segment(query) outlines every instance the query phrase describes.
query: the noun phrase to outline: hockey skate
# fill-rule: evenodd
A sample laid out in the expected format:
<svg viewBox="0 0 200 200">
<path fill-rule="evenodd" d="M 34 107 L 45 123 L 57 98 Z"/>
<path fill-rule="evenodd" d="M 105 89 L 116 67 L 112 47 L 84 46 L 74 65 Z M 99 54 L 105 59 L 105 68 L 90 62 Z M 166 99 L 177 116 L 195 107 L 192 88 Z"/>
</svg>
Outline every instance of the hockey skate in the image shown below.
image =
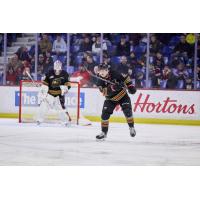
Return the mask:
<svg viewBox="0 0 200 200">
<path fill-rule="evenodd" d="M 129 128 L 131 137 L 135 137 L 136 135 L 136 131 L 134 127 L 131 127 Z"/>
<path fill-rule="evenodd" d="M 103 132 L 100 133 L 100 134 L 96 136 L 96 140 L 99 141 L 104 141 L 107 136 L 107 134 Z"/>
<path fill-rule="evenodd" d="M 64 126 L 67 127 L 71 127 L 71 121 L 67 121 L 69 122 L 64 122 Z"/>
<path fill-rule="evenodd" d="M 38 126 L 42 124 L 41 123 L 40 121 L 36 121 L 36 123 Z"/>
</svg>

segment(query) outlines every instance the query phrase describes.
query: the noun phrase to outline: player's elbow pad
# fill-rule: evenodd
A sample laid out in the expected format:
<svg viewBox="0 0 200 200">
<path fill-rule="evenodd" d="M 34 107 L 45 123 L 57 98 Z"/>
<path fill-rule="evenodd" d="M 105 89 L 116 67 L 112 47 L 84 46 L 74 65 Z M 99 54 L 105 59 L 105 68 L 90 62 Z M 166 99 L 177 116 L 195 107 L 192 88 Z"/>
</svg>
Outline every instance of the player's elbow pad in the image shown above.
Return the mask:
<svg viewBox="0 0 200 200">
<path fill-rule="evenodd" d="M 135 94 L 137 90 L 136 89 L 135 87 L 131 85 L 131 86 L 128 87 L 128 92 L 131 94 Z"/>
</svg>

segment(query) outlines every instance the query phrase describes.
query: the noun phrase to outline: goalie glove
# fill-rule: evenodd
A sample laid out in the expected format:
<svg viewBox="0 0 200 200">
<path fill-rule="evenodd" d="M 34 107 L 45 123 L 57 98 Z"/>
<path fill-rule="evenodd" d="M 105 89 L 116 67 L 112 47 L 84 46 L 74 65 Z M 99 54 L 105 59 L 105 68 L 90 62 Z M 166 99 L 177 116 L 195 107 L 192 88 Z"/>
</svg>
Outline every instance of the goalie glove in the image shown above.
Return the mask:
<svg viewBox="0 0 200 200">
<path fill-rule="evenodd" d="M 68 86 L 62 85 L 60 86 L 61 92 L 61 94 L 62 96 L 66 94 L 67 92 L 68 94 Z"/>
</svg>

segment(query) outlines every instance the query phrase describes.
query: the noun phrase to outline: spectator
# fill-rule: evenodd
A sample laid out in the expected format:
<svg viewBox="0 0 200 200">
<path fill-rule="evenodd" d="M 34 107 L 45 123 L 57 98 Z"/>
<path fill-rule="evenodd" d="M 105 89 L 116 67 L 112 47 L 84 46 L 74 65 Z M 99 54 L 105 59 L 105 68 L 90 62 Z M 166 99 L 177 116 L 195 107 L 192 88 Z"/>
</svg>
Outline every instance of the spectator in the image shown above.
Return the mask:
<svg viewBox="0 0 200 200">
<path fill-rule="evenodd" d="M 175 76 L 173 74 L 170 68 L 168 67 L 170 66 L 164 66 L 164 69 L 162 71 L 162 79 L 166 81 L 166 88 L 169 89 L 175 89 L 175 88 L 177 84 L 177 80 Z"/>
<path fill-rule="evenodd" d="M 48 34 L 44 34 L 46 33 L 42 34 L 42 38 L 39 43 L 39 46 L 42 53 L 44 54 L 47 52 L 45 51 L 51 52 L 52 50 L 52 44 L 49 39 L 48 36 Z"/>
<path fill-rule="evenodd" d="M 135 86 L 138 88 L 142 88 L 146 85 L 144 85 L 144 80 L 143 82 L 144 78 L 144 73 L 140 72 L 137 72 L 135 82 Z"/>
<path fill-rule="evenodd" d="M 35 55 L 35 45 L 32 45 L 29 51 L 29 54 L 32 59 Z M 41 54 L 42 53 L 39 45 L 38 46 L 38 54 Z"/>
<path fill-rule="evenodd" d="M 72 81 L 74 78 L 74 80 L 79 82 L 81 87 L 88 87 L 90 84 L 90 76 L 88 72 L 86 70 L 82 65 L 80 65 L 79 70 L 72 74 L 71 79 L 72 77 Z"/>
<path fill-rule="evenodd" d="M 160 67 L 151 65 L 150 67 L 149 74 L 151 80 L 151 84 L 153 88 L 157 88 L 160 87 L 161 74 L 161 70 Z"/>
<path fill-rule="evenodd" d="M 81 43 L 80 48 L 80 52 L 92 51 L 92 44 L 89 37 L 87 36 L 86 35 Z"/>
<path fill-rule="evenodd" d="M 10 67 L 7 72 L 6 77 L 6 84 L 8 85 L 12 85 L 10 86 L 15 85 L 16 85 L 16 78 L 17 80 L 16 74 L 13 68 L 11 67 Z"/>
<path fill-rule="evenodd" d="M 133 51 L 130 53 L 129 62 L 131 66 L 133 66 L 137 65 L 137 59 L 134 52 Z"/>
<path fill-rule="evenodd" d="M 109 40 L 109 34 L 105 34 L 103 35 L 104 39 L 103 42 L 105 43 L 107 47 L 111 47 L 112 45 L 111 40 Z M 107 50 L 106 49 L 106 51 L 107 51 Z"/>
<path fill-rule="evenodd" d="M 66 43 L 62 37 L 61 38 L 61 34 L 58 34 L 56 39 L 53 44 L 53 46 L 52 53 L 57 56 L 56 60 L 57 60 L 59 56 L 65 56 L 67 51 L 67 47 Z"/>
<path fill-rule="evenodd" d="M 122 36 L 121 37 L 120 41 L 117 46 L 117 56 L 121 56 L 126 55 L 124 56 L 129 56 L 130 52 L 130 46 L 129 42 L 126 41 L 126 37 L 124 35 Z"/>
<path fill-rule="evenodd" d="M 87 55 L 86 60 L 83 64 L 84 69 L 85 68 L 93 74 L 96 74 L 97 72 L 97 65 L 94 61 L 92 57 L 92 55 Z M 96 80 L 98 79 L 94 77 L 90 77 L 92 78 L 90 79 L 92 87 L 96 87 L 96 84 L 98 80 Z"/>
<path fill-rule="evenodd" d="M 185 81 L 185 89 L 189 90 L 193 90 L 191 89 L 194 88 L 194 86 L 191 78 L 187 78 Z"/>
<path fill-rule="evenodd" d="M 30 64 L 31 68 L 31 69 L 32 74 L 35 70 L 35 57 L 32 57 Z"/>
<path fill-rule="evenodd" d="M 79 65 L 82 64 L 83 66 L 87 65 L 87 56 L 89 55 L 93 56 L 91 54 L 91 52 L 87 51 L 85 52 L 80 53 L 82 54 L 80 59 L 78 62 L 76 58 L 77 58 L 77 54 L 72 54 L 71 57 L 70 61 L 70 65 L 75 67 L 76 70 L 78 70 Z"/>
<path fill-rule="evenodd" d="M 182 35 L 180 38 L 180 42 L 176 45 L 174 49 L 174 54 L 177 55 L 175 56 L 180 55 L 184 57 L 188 57 L 191 58 L 192 56 L 192 45 L 191 45 L 186 42 L 186 38 L 185 35 Z"/>
<path fill-rule="evenodd" d="M 126 56 L 122 56 L 120 59 L 120 64 L 116 67 L 116 71 L 117 71 L 123 75 L 124 76 L 128 75 L 129 74 L 130 76 L 132 73 L 132 71 L 131 71 L 130 70 L 130 64 L 129 64 Z M 131 73 L 131 74 L 129 73 L 131 72 Z"/>
<path fill-rule="evenodd" d="M 41 55 L 40 53 L 38 61 L 37 73 L 41 79 L 42 75 L 43 77 L 45 66 L 45 59 L 42 53 Z"/>
<path fill-rule="evenodd" d="M 130 65 L 129 74 L 132 80 L 133 79 L 135 82 L 136 74 L 137 60 L 137 59 L 134 52 L 133 51 L 130 53 L 129 62 Z"/>
<path fill-rule="evenodd" d="M 96 38 L 96 40 L 94 44 L 92 46 L 92 53 L 97 54 L 95 55 L 100 55 L 101 51 L 101 37 L 99 34 Z M 102 48 L 103 51 L 107 51 L 107 45 L 105 41 L 103 41 Z"/>
<path fill-rule="evenodd" d="M 94 73 L 94 68 L 96 65 L 96 64 L 93 59 L 92 56 L 93 55 L 87 55 L 86 58 L 86 60 L 83 64 L 83 66 L 93 73 Z"/>
<path fill-rule="evenodd" d="M 185 61 L 181 58 L 183 57 L 173 56 L 172 55 L 170 66 L 174 68 L 175 67 L 179 64 L 179 63 Z"/>
<path fill-rule="evenodd" d="M 103 56 L 103 63 L 110 65 L 111 65 L 111 60 L 109 56 L 105 54 Z"/>
<path fill-rule="evenodd" d="M 157 40 L 156 36 L 154 35 L 152 35 L 150 41 L 150 51 L 151 55 L 155 55 L 157 52 L 161 51 L 163 46 L 161 42 Z"/>
<path fill-rule="evenodd" d="M 174 75 L 177 79 L 180 84 L 179 88 L 181 89 L 186 88 L 186 79 L 190 78 L 189 77 L 189 74 L 185 68 L 185 67 L 184 63 L 181 63 L 181 62 L 177 65 L 176 70 L 175 68 L 173 72 L 174 74 Z"/>
<path fill-rule="evenodd" d="M 137 67 L 141 68 L 141 69 L 145 67 L 146 65 L 146 55 L 147 54 L 143 55 L 137 60 Z"/>
<path fill-rule="evenodd" d="M 19 59 L 19 60 L 24 61 L 30 61 L 31 60 L 31 56 L 29 54 L 28 50 L 26 46 L 21 46 L 23 47 L 20 47 L 16 53 Z"/>
<path fill-rule="evenodd" d="M 46 56 L 44 68 L 44 73 L 46 73 L 51 69 L 53 68 L 53 58 L 51 56 L 50 52 L 46 52 Z"/>
<path fill-rule="evenodd" d="M 26 67 L 28 66 L 24 67 L 23 71 L 22 72 L 21 80 L 30 80 L 29 75 L 28 77 L 27 71 L 30 75 L 30 67 Z"/>
<path fill-rule="evenodd" d="M 7 69 L 13 68 L 13 69 L 15 72 L 17 68 L 22 66 L 22 62 L 18 59 L 18 55 L 16 54 L 14 54 L 13 57 L 12 57 L 7 65 Z"/>
<path fill-rule="evenodd" d="M 131 75 L 134 79 L 135 77 L 135 84 L 139 86 L 137 87 L 141 87 L 140 88 L 145 86 L 144 80 L 146 71 L 146 54 L 145 54 L 137 60 L 137 64 L 133 69 L 133 65 L 131 68 L 132 68 L 132 75 Z"/>
<path fill-rule="evenodd" d="M 164 65 L 164 60 L 163 55 L 159 52 L 157 52 L 154 59 L 153 65 L 161 69 L 163 69 Z"/>
<path fill-rule="evenodd" d="M 147 34 L 145 33 L 141 33 L 141 37 L 142 37 L 140 41 L 140 42 L 145 43 L 147 43 L 148 38 L 147 40 Z"/>
<path fill-rule="evenodd" d="M 22 80 L 22 70 L 23 72 L 22 67 L 18 67 L 16 70 L 16 82 L 18 86 L 20 82 L 20 80 Z"/>
<path fill-rule="evenodd" d="M 30 70 L 31 66 L 30 63 L 28 61 L 24 61 L 22 62 L 23 66 L 22 64 L 22 69 L 29 68 Z"/>
<path fill-rule="evenodd" d="M 87 57 L 88 55 L 91 56 L 92 59 L 92 53 L 89 51 L 85 51 L 87 52 L 83 52 L 82 63 L 82 64 L 87 62 Z"/>
</svg>

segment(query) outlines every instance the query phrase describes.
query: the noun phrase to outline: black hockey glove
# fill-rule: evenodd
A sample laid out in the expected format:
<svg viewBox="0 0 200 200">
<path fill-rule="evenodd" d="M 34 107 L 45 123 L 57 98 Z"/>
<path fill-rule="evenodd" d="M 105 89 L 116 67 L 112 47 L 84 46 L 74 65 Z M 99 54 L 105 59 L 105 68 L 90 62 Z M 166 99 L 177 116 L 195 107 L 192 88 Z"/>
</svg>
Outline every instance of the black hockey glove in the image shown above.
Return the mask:
<svg viewBox="0 0 200 200">
<path fill-rule="evenodd" d="M 128 86 L 128 92 L 131 94 L 135 94 L 137 90 L 136 89 L 133 85 L 129 85 L 131 86 Z"/>
</svg>

